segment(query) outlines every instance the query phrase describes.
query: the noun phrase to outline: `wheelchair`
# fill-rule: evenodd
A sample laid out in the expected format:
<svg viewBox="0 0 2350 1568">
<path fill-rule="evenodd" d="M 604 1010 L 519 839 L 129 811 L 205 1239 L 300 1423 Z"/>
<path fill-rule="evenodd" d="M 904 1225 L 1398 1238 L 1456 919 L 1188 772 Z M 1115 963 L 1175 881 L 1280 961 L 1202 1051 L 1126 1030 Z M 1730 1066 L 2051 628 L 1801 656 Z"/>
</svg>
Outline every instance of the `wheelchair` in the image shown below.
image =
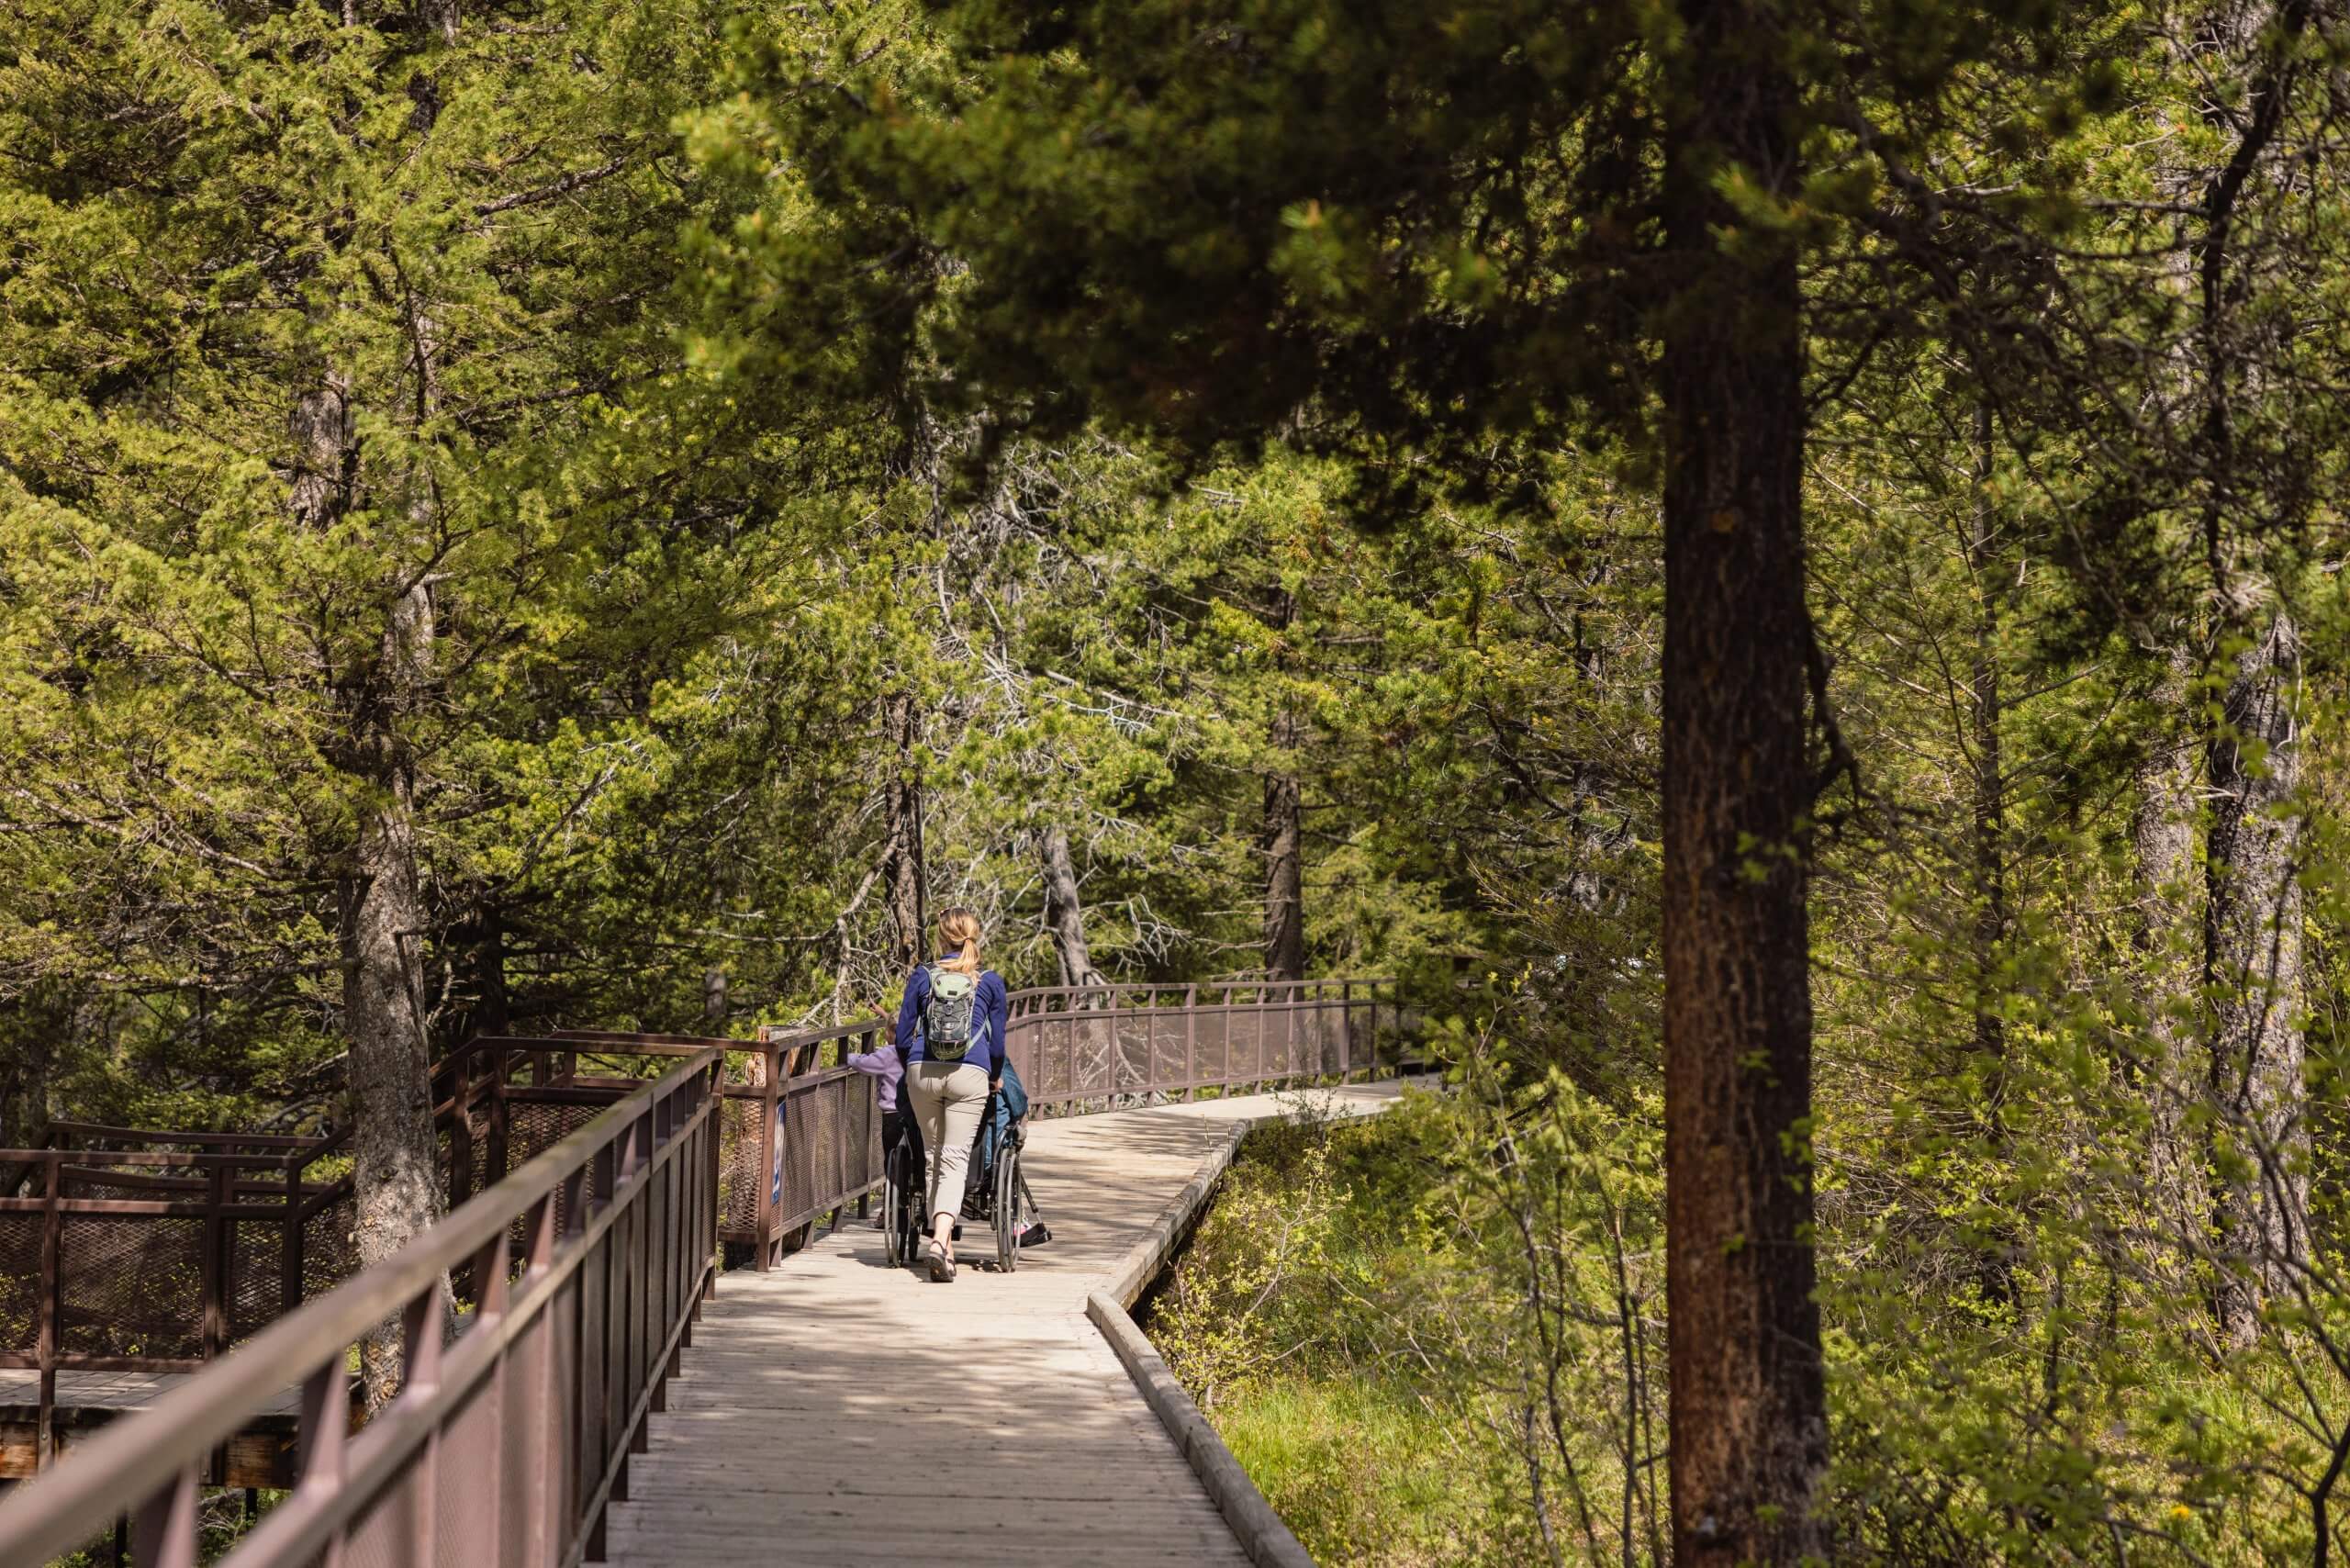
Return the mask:
<svg viewBox="0 0 2350 1568">
<path fill-rule="evenodd" d="M 994 1148 L 989 1136 L 996 1119 L 996 1099 L 991 1094 L 973 1147 L 962 1210 L 952 1234 L 959 1240 L 965 1221 L 989 1224 L 994 1234 L 997 1269 L 1007 1273 L 1016 1270 L 1022 1251 L 1050 1239 L 1024 1171 L 1026 1117 L 1013 1118 Z M 927 1186 L 926 1159 L 918 1130 L 910 1117 L 901 1137 L 885 1154 L 884 1226 L 890 1261 L 909 1267 L 918 1260 L 927 1229 L 923 1209 Z"/>
</svg>

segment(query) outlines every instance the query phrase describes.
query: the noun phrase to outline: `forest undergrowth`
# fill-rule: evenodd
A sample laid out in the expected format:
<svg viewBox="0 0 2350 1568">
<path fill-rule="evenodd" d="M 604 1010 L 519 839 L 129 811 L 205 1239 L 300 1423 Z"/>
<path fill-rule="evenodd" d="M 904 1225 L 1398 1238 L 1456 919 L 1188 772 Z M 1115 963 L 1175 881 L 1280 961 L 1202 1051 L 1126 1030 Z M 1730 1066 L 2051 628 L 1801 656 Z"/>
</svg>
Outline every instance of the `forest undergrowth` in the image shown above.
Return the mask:
<svg viewBox="0 0 2350 1568">
<path fill-rule="evenodd" d="M 1406 1568 L 1427 1564 L 1670 1562 L 1662 1476 L 1666 1446 L 1662 1149 L 1651 1113 L 1609 1106 L 1559 1074 L 1509 1078 L 1489 1041 L 1455 1063 L 1448 1093 L 1411 1092 L 1387 1115 L 1347 1122 L 1307 1102 L 1299 1119 L 1253 1133 L 1148 1307 L 1144 1327 L 1257 1484 L 1318 1562 Z M 1823 1238 L 1823 1308 L 1830 1351 L 1837 1561 L 1901 1563 L 2254 1563 L 2324 1561 L 2312 1521 L 2338 1451 L 2305 1418 L 2324 1405 L 2323 1346 L 2337 1333 L 2343 1297 L 2313 1302 L 2306 1320 L 2279 1313 L 2259 1344 L 2213 1355 L 2193 1286 L 2165 1292 L 2099 1245 L 2112 1238 L 2080 1220 L 2098 1197 L 2094 1182 L 2074 1181 L 2068 1221 L 2044 1189 L 2038 1233 L 1975 1249 L 1942 1232 L 1943 1258 L 1889 1260 L 1899 1226 L 1829 1205 L 1848 1228 Z M 1986 1257 L 2009 1263 L 1998 1290 L 1984 1288 Z"/>
</svg>

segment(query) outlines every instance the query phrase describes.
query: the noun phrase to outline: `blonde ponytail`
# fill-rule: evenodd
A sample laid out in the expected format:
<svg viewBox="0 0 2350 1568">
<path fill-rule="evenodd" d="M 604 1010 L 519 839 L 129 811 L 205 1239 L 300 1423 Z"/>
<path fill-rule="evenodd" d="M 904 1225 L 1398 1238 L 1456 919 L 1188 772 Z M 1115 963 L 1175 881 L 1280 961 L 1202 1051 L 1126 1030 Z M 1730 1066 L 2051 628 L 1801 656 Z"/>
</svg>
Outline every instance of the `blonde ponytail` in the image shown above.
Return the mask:
<svg viewBox="0 0 2350 1568">
<path fill-rule="evenodd" d="M 957 948 L 957 957 L 940 961 L 942 967 L 977 978 L 981 970 L 979 949 L 982 928 L 976 912 L 967 907 L 957 906 L 942 913 L 937 922 L 941 949 Z"/>
</svg>

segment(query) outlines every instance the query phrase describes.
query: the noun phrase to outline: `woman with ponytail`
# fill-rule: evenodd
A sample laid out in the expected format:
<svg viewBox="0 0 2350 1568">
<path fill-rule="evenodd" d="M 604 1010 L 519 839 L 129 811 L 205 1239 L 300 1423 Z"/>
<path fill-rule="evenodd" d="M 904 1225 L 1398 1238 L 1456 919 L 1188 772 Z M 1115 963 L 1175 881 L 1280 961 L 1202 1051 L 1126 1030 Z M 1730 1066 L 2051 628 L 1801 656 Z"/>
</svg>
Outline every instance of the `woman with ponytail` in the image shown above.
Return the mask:
<svg viewBox="0 0 2350 1568">
<path fill-rule="evenodd" d="M 990 1090 L 1001 1078 L 1009 993 L 1002 976 L 980 966 L 981 925 L 975 912 L 959 906 L 942 913 L 938 921 L 940 958 L 913 970 L 907 980 L 894 1042 L 907 1067 L 904 1086 L 928 1153 L 927 1209 L 932 1234 L 923 1249 L 930 1278 L 941 1283 L 954 1279 L 953 1228 L 963 1200 L 969 1156 Z"/>
</svg>

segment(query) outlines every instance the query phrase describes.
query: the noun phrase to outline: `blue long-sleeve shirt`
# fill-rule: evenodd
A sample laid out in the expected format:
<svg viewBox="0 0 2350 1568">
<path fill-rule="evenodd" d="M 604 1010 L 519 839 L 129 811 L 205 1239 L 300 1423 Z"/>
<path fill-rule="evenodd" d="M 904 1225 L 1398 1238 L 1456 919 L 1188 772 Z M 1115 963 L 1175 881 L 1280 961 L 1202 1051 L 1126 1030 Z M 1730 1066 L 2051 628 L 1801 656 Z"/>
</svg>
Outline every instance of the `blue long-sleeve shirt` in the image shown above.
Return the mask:
<svg viewBox="0 0 2350 1568">
<path fill-rule="evenodd" d="M 979 979 L 975 1002 L 973 1037 L 961 1063 L 980 1066 L 992 1081 L 1000 1072 L 1008 1020 L 1008 986 L 995 970 L 984 970 Z M 922 1032 L 922 1012 L 931 994 L 931 969 L 926 966 L 917 968 L 908 978 L 894 1037 L 900 1057 L 909 1064 L 925 1059 Z"/>
</svg>

